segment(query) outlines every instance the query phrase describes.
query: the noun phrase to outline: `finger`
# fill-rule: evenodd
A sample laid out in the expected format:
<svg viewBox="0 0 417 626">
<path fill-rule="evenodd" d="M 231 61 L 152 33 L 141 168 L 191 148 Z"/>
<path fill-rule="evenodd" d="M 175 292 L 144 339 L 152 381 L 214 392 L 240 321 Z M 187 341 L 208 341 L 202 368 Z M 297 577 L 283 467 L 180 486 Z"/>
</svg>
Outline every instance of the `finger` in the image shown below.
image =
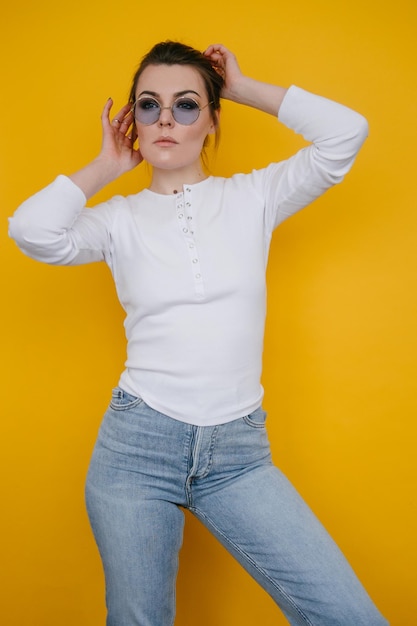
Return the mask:
<svg viewBox="0 0 417 626">
<path fill-rule="evenodd" d="M 134 120 L 134 118 L 133 114 L 130 109 L 128 112 L 121 121 L 121 125 L 124 127 L 130 127 L 132 124 Z"/>
<path fill-rule="evenodd" d="M 108 98 L 104 107 L 102 111 L 101 117 L 102 123 L 107 125 L 111 122 L 109 120 L 110 111 L 113 105 L 113 103 L 112 98 Z"/>
<path fill-rule="evenodd" d="M 106 103 L 103 109 L 101 117 L 104 128 L 112 126 L 115 129 L 120 131 L 125 135 L 133 120 L 133 115 L 131 112 L 131 105 L 127 104 L 119 111 L 110 124 L 110 115 L 111 109 L 113 105 L 113 101 L 110 97 Z"/>
<path fill-rule="evenodd" d="M 210 55 L 214 53 L 220 53 L 225 51 L 226 49 L 224 45 L 217 43 L 219 44 L 212 44 L 205 50 L 204 54 L 209 56 Z"/>
<path fill-rule="evenodd" d="M 224 79 L 226 75 L 226 67 L 230 54 L 228 50 L 223 46 L 219 44 L 213 44 L 208 48 L 204 54 L 209 60 L 214 70 Z"/>
<path fill-rule="evenodd" d="M 113 122 L 119 123 L 123 122 L 125 118 L 129 117 L 129 115 L 131 115 L 131 104 L 127 104 L 124 106 L 118 111 L 113 119 Z"/>
<path fill-rule="evenodd" d="M 211 44 L 203 54 L 208 57 L 212 63 L 217 63 L 223 60 L 225 56 L 229 52 L 227 48 L 221 44 Z"/>
</svg>

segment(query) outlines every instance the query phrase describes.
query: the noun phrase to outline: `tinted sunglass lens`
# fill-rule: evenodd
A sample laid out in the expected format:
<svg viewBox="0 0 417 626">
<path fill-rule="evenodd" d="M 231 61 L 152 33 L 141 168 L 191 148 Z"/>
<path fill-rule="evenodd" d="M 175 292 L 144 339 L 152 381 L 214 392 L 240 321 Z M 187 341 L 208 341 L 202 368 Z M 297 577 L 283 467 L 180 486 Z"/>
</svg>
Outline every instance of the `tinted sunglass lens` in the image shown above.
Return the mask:
<svg viewBox="0 0 417 626">
<path fill-rule="evenodd" d="M 173 104 L 172 111 L 174 119 L 179 123 L 183 125 L 189 125 L 195 122 L 198 118 L 200 113 L 198 104 L 193 99 L 183 98 L 178 100 Z"/>
<path fill-rule="evenodd" d="M 155 100 L 151 98 L 143 98 L 136 103 L 135 110 L 135 117 L 137 121 L 143 124 L 148 125 L 155 123 L 159 119 L 160 113 L 160 107 L 159 103 Z"/>
</svg>

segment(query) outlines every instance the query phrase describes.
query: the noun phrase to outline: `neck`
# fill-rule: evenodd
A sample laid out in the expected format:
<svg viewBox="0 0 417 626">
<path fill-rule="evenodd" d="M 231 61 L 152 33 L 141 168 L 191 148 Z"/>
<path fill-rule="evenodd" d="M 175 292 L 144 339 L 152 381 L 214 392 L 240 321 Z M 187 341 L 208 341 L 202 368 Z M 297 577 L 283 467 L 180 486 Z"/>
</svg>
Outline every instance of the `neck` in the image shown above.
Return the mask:
<svg viewBox="0 0 417 626">
<path fill-rule="evenodd" d="M 187 168 L 183 170 L 172 170 L 174 171 L 153 168 L 151 184 L 149 185 L 149 189 L 157 193 L 168 195 L 182 191 L 183 184 L 194 184 L 206 179 L 207 175 L 203 170 L 199 164 L 197 167 L 191 168 Z"/>
</svg>

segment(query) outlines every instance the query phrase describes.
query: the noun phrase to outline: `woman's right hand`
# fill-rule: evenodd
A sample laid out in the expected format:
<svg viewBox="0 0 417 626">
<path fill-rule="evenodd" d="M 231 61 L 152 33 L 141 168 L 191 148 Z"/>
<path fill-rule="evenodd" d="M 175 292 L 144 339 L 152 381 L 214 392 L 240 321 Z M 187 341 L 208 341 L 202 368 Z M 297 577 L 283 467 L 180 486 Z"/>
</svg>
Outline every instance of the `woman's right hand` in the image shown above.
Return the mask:
<svg viewBox="0 0 417 626">
<path fill-rule="evenodd" d="M 87 199 L 99 191 L 105 186 L 116 179 L 122 174 L 131 170 L 144 160 L 139 149 L 134 147 L 136 137 L 136 129 L 130 103 L 125 105 L 110 122 L 110 113 L 114 102 L 109 98 L 105 105 L 101 116 L 102 126 L 102 145 L 100 153 L 93 161 L 83 168 L 70 176 L 71 180 L 82 190 Z"/>
<path fill-rule="evenodd" d="M 131 110 L 131 105 L 127 103 L 116 115 L 110 122 L 110 114 L 113 103 L 110 97 L 103 110 L 101 117 L 103 137 L 101 151 L 98 159 L 113 164 L 117 173 L 116 176 L 120 175 L 132 169 L 142 162 L 143 158 L 139 150 L 134 147 L 135 141 L 137 137 L 133 114 Z"/>
</svg>

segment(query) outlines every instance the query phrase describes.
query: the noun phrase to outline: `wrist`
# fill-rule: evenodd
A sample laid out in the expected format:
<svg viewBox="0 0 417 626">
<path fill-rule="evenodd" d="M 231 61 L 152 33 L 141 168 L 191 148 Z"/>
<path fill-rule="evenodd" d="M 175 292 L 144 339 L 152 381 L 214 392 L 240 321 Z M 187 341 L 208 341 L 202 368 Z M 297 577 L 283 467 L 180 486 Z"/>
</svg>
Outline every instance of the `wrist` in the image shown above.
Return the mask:
<svg viewBox="0 0 417 626">
<path fill-rule="evenodd" d="M 83 168 L 70 176 L 70 178 L 83 192 L 87 199 L 91 198 L 95 194 L 108 184 L 115 180 L 120 174 L 119 169 L 114 162 L 112 162 L 108 159 L 104 159 L 99 156 Z"/>
<path fill-rule="evenodd" d="M 104 156 L 98 155 L 90 164 L 91 172 L 103 186 L 112 182 L 124 173 L 125 170 L 120 166 L 120 162 Z"/>
<path fill-rule="evenodd" d="M 254 80 L 242 74 L 239 78 L 234 81 L 227 90 L 227 99 L 228 99 L 239 104 L 247 104 L 248 93 L 250 93 L 253 81 Z"/>
<path fill-rule="evenodd" d="M 248 77 L 244 77 L 231 89 L 232 95 L 231 99 L 238 103 L 255 108 L 272 115 L 277 116 L 279 111 L 280 106 L 285 96 L 287 89 L 279 86 L 262 82 Z"/>
</svg>

